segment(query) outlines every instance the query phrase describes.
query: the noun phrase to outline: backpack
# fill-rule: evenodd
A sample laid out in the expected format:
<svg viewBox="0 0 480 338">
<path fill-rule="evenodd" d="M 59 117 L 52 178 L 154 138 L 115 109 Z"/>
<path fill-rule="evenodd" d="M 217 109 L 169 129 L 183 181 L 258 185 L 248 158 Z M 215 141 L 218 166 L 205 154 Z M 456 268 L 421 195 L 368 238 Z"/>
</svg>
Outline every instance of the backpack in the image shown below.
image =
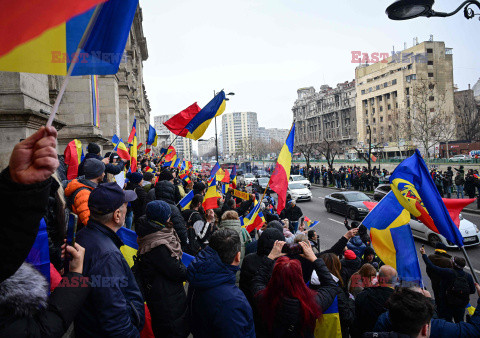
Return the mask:
<svg viewBox="0 0 480 338">
<path fill-rule="evenodd" d="M 448 305 L 455 307 L 465 307 L 469 303 L 470 287 L 466 272 L 461 276 L 454 270 L 456 277 L 454 281 L 450 287 L 446 291 L 446 301 Z"/>
</svg>

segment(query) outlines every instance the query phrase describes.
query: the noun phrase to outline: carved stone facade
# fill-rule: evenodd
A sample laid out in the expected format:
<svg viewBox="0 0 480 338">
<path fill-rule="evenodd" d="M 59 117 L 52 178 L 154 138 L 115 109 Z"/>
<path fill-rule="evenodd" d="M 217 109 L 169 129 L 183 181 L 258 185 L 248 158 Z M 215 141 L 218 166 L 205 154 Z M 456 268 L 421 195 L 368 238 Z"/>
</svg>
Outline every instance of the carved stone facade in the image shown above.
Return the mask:
<svg viewBox="0 0 480 338">
<path fill-rule="evenodd" d="M 146 144 L 150 119 L 150 107 L 143 81 L 143 63 L 148 57 L 148 50 L 142 26 L 142 10 L 138 6 L 126 45 L 124 58 L 116 75 L 98 76 L 99 108 L 99 127 L 94 126 L 93 115 L 91 76 L 79 76 L 71 77 L 59 108 L 54 125 L 58 131 L 58 153 L 62 154 L 67 144 L 74 138 L 79 139 L 85 147 L 90 142 L 96 142 L 107 151 L 112 149 L 111 139 L 114 133 L 126 140 L 130 132 L 134 118 L 138 119 L 136 124 L 138 143 Z M 32 134 L 43 125 L 45 125 L 64 77 L 26 73 L 0 72 L 0 170 L 7 166 L 10 154 L 15 144 Z"/>
<path fill-rule="evenodd" d="M 337 141 L 340 147 L 341 153 L 347 153 L 356 143 L 355 81 L 347 82 L 337 84 L 336 88 L 332 88 L 327 85 L 322 85 L 317 93 L 313 87 L 302 88 L 297 90 L 298 97 L 292 109 L 294 121 L 296 122 L 295 145 L 320 144 L 323 140 L 332 141 Z"/>
</svg>

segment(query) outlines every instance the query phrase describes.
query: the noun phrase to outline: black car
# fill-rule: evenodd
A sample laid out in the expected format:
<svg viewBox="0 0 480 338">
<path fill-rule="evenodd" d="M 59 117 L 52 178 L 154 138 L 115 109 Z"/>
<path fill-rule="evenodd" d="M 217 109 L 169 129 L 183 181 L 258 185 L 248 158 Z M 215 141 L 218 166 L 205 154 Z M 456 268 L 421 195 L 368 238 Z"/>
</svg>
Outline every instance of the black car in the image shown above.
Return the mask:
<svg viewBox="0 0 480 338">
<path fill-rule="evenodd" d="M 364 217 L 369 213 L 369 209 L 362 203 L 365 201 L 372 201 L 369 197 L 362 192 L 354 191 L 350 191 L 346 192 L 338 192 L 327 195 L 324 200 L 324 204 L 328 212 L 332 212 L 347 216 L 352 220 L 356 220 L 360 219 Z"/>
<path fill-rule="evenodd" d="M 267 177 L 259 177 L 261 178 L 257 178 L 253 184 L 253 188 L 257 191 L 263 193 L 268 184 L 269 180 L 269 178 Z M 267 191 L 272 192 L 272 191 L 269 187 Z"/>
<path fill-rule="evenodd" d="M 255 174 L 255 177 L 258 178 L 267 177 L 267 178 L 271 176 L 264 170 L 257 170 Z"/>
</svg>

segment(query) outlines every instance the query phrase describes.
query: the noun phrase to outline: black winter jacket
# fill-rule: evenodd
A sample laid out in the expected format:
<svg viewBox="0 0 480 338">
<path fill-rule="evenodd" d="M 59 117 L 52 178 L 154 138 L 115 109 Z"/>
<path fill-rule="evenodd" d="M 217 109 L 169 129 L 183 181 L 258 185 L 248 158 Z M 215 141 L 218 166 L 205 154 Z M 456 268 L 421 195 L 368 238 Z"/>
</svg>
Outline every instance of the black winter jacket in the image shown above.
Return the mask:
<svg viewBox="0 0 480 338">
<path fill-rule="evenodd" d="M 43 182 L 29 185 L 18 184 L 12 181 L 8 167 L 0 173 L 0 212 L 3 218 L 0 224 L 0 257 L 2 257 L 2 262 L 0 265 L 0 282 L 13 275 L 22 264 L 28 255 L 37 235 L 41 218 L 44 216 L 48 202 L 51 183 L 51 178 Z"/>
<path fill-rule="evenodd" d="M 256 319 L 255 325 L 256 329 L 257 337 L 283 337 L 286 333 L 291 324 L 295 326 L 295 336 L 314 337 L 313 332 L 314 328 L 308 329 L 302 323 L 300 303 L 298 299 L 290 298 L 283 299 L 277 309 L 271 333 L 268 329 L 265 320 L 261 315 L 260 306 L 262 302 L 262 299 L 258 292 L 265 289 L 273 271 L 274 261 L 267 258 L 262 262 L 253 279 L 253 288 L 255 295 L 255 299 L 257 306 L 257 310 L 260 314 Z M 321 285 L 317 291 L 316 300 L 323 312 L 333 303 L 336 293 L 336 285 L 328 269 L 322 259 L 316 259 L 313 264 Z"/>
<path fill-rule="evenodd" d="M 341 270 L 340 272 L 344 285 L 348 285 L 349 280 L 352 275 L 359 270 L 362 264 L 361 260 L 358 256 L 357 258 L 353 260 L 341 259 Z"/>
<path fill-rule="evenodd" d="M 171 256 L 170 252 L 163 244 L 140 256 L 141 262 L 141 267 L 146 284 L 151 285 L 146 292 L 146 300 L 152 319 L 152 325 L 153 331 L 156 337 L 188 337 L 189 331 L 187 305 L 187 298 L 183 284 L 186 280 L 186 267 L 181 261 Z M 150 222 L 144 217 L 141 217 L 136 223 L 135 229 L 138 236 L 143 237 L 163 229 L 161 227 Z"/>
<path fill-rule="evenodd" d="M 155 189 L 155 199 L 164 201 L 169 204 L 171 209 L 172 213 L 170 220 L 173 224 L 175 230 L 181 241 L 182 249 L 187 245 L 187 231 L 184 218 L 181 213 L 179 208 L 175 205 L 175 187 L 172 182 L 166 181 L 161 181 L 156 184 Z"/>
<path fill-rule="evenodd" d="M 66 274 L 61 282 L 47 299 L 47 292 L 49 285 L 44 276 L 30 264 L 25 263 L 11 277 L 0 283 L 0 337 L 62 337 L 69 327 L 91 290 L 90 285 L 81 274 L 71 272 Z"/>
<path fill-rule="evenodd" d="M 147 192 L 138 184 L 130 182 L 128 182 L 127 185 L 126 190 L 134 190 L 137 195 L 137 199 L 133 200 L 135 201 L 130 202 L 131 206 L 131 209 L 133 212 L 135 223 L 136 225 L 136 220 L 138 220 L 141 216 L 145 215 L 146 210 L 147 198 Z"/>
<path fill-rule="evenodd" d="M 355 300 L 355 313 L 356 315 L 354 325 L 350 333 L 351 333 L 352 337 L 361 337 L 363 333 L 372 331 L 376 323 L 379 316 L 386 311 L 386 303 L 394 290 L 389 287 L 376 286 L 378 287 L 369 287 L 360 292 Z"/>
</svg>

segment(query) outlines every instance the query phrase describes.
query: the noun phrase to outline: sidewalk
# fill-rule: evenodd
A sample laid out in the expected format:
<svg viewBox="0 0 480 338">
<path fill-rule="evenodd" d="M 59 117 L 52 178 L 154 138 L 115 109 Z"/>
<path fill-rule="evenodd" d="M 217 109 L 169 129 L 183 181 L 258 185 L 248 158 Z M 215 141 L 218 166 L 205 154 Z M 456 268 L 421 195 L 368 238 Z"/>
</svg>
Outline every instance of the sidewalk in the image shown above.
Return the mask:
<svg viewBox="0 0 480 338">
<path fill-rule="evenodd" d="M 462 212 L 480 215 L 480 209 L 477 209 L 477 202 L 475 201 L 462 210 Z M 339 191 L 344 191 L 346 190 L 335 188 L 337 187 L 328 187 L 330 186 L 325 187 L 324 188 L 322 184 L 318 184 L 312 183 L 312 186 L 316 187 L 321 188 L 329 189 Z M 365 193 L 365 194 L 373 199 L 373 194 L 369 193 Z"/>
</svg>

